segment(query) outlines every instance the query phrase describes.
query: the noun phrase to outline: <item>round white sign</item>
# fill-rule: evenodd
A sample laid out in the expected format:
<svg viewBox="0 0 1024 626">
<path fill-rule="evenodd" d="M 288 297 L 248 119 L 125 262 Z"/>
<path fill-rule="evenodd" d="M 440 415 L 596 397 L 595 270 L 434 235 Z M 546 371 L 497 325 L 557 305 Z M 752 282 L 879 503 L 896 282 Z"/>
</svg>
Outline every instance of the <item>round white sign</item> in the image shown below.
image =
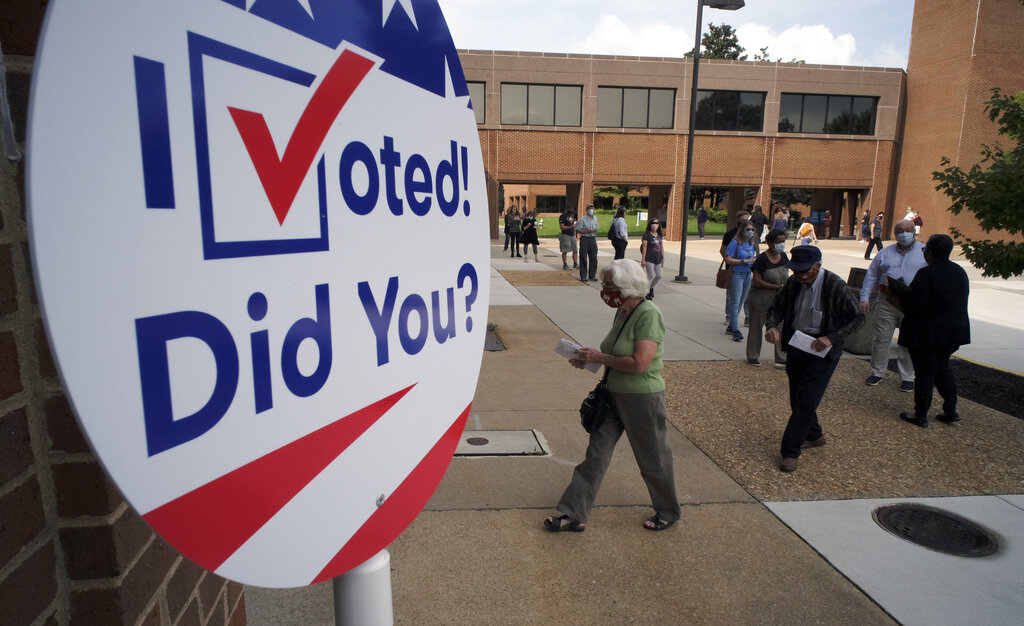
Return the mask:
<svg viewBox="0 0 1024 626">
<path fill-rule="evenodd" d="M 270 587 L 298 586 L 338 576 L 384 548 L 414 519 L 440 481 L 463 430 L 477 381 L 487 317 L 489 252 L 485 178 L 474 117 L 457 53 L 436 0 L 190 0 L 174 2 L 57 0 L 49 7 L 32 87 L 28 155 L 29 218 L 35 270 L 48 333 L 75 411 L 97 455 L 127 499 L 160 534 L 192 561 L 235 581 Z"/>
</svg>

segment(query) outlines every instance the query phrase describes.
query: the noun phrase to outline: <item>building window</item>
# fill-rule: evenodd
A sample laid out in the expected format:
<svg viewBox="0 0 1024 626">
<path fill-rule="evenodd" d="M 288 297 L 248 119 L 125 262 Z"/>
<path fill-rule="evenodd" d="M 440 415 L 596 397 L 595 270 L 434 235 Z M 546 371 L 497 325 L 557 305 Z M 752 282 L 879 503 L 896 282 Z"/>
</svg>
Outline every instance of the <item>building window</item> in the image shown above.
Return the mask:
<svg viewBox="0 0 1024 626">
<path fill-rule="evenodd" d="M 762 92 L 748 92 L 719 90 L 713 91 L 698 90 L 696 105 L 695 130 L 740 131 L 761 132 L 763 128 L 764 105 L 766 94 Z"/>
<path fill-rule="evenodd" d="M 675 95 L 675 89 L 638 88 L 630 87 L 598 87 L 598 117 L 597 126 L 603 127 L 669 129 L 673 127 Z"/>
<path fill-rule="evenodd" d="M 501 123 L 558 126 L 581 126 L 582 86 L 562 85 L 520 84 L 501 84 Z"/>
<path fill-rule="evenodd" d="M 484 82 L 467 82 L 470 97 L 477 124 L 484 124 L 486 119 L 486 91 Z"/>
<path fill-rule="evenodd" d="M 783 93 L 780 102 L 779 132 L 873 135 L 877 108 L 878 97 L 810 94 L 797 94 Z"/>
</svg>

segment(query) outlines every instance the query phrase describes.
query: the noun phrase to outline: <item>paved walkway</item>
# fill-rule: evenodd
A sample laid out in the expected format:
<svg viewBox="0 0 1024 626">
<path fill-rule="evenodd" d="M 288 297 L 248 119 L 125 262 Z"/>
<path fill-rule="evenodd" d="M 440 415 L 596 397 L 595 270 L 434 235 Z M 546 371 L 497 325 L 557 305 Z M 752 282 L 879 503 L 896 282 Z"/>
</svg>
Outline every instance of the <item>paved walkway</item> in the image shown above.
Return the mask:
<svg viewBox="0 0 1024 626">
<path fill-rule="evenodd" d="M 597 345 L 611 318 L 594 285 L 566 279 L 554 241 L 545 241 L 538 263 L 509 258 L 492 245 L 490 317 L 508 350 L 485 354 L 466 436 L 486 436 L 488 431 L 522 431 L 547 452 L 535 456 L 457 457 L 425 510 L 391 547 L 396 622 L 409 624 L 636 623 L 793 623 L 1018 624 L 1024 607 L 1024 479 L 999 483 L 996 492 L 984 483 L 985 467 L 969 468 L 981 484 L 954 492 L 976 494 L 949 498 L 852 499 L 842 496 L 844 475 L 825 475 L 827 498 L 765 498 L 749 474 L 790 481 L 787 488 L 769 493 L 796 493 L 813 475 L 804 468 L 786 476 L 764 461 L 739 471 L 726 446 L 702 444 L 684 429 L 670 429 L 683 518 L 677 526 L 658 534 L 643 531 L 639 523 L 650 515 L 649 500 L 627 444 L 618 447 L 586 533 L 554 535 L 541 531 L 540 520 L 551 512 L 587 444 L 576 414 L 580 399 L 594 385 L 594 375 L 569 368 L 552 350 L 559 337 L 569 337 L 584 345 Z M 664 358 L 699 365 L 714 360 L 744 376 L 778 374 L 742 364 L 745 348 L 722 334 L 724 292 L 714 287 L 718 241 L 688 241 L 687 284 L 675 283 L 679 244 L 667 243 L 666 279 L 655 291 L 669 327 Z M 965 516 L 995 532 L 1002 546 L 996 555 L 975 559 L 942 555 L 898 539 L 875 525 L 870 513 L 882 504 L 919 500 Z M 1024 281 L 987 280 L 968 267 L 972 280 L 971 310 L 973 343 L 959 355 L 1002 369 L 1024 372 L 1024 304 Z M 249 624 L 332 624 L 330 585 L 292 590 L 246 590 Z M 823 266 L 845 277 L 851 267 L 866 267 L 861 244 L 850 241 L 822 241 Z M 975 431 L 931 429 L 954 443 Z M 903 487 L 895 492 L 934 496 L 934 485 Z M 822 459 L 838 459 L 848 453 L 840 440 Z M 1020 458 L 1024 445 L 1018 437 L 1003 455 Z M 611 260 L 611 248 L 602 240 L 600 264 Z M 857 405 L 860 398 L 851 394 L 834 402 Z M 1000 414 L 1002 427 L 1018 428 L 1016 422 Z M 922 459 L 942 473 L 942 459 Z M 711 407 L 709 420 L 723 411 Z M 638 257 L 634 242 L 627 256 Z M 767 344 L 762 357 L 772 359 Z"/>
</svg>

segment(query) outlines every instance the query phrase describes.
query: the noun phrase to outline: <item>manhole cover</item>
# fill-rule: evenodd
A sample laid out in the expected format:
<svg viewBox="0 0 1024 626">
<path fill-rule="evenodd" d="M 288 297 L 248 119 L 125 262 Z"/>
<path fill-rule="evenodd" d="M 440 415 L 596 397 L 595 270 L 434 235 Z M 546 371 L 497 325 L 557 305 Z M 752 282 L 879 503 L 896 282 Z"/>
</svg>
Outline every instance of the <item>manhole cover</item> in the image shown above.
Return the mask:
<svg viewBox="0 0 1024 626">
<path fill-rule="evenodd" d="M 481 437 L 471 437 L 465 440 L 470 445 L 477 446 L 481 446 L 486 445 L 490 442 L 487 438 Z"/>
<path fill-rule="evenodd" d="M 871 516 L 885 530 L 901 538 L 932 550 L 951 555 L 975 557 L 991 555 L 997 551 L 998 545 L 994 536 L 976 523 L 946 511 L 919 504 L 903 503 L 877 508 Z"/>
<path fill-rule="evenodd" d="M 484 351 L 503 351 L 506 349 L 500 339 L 494 331 L 488 330 L 485 335 L 485 340 Z"/>
</svg>

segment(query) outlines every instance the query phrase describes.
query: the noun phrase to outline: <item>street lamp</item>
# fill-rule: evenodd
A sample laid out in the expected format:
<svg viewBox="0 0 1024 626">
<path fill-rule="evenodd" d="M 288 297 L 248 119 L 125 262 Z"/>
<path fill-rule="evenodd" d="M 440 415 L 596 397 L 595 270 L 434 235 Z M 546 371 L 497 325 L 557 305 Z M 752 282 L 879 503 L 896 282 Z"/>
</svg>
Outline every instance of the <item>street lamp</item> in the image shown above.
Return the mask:
<svg viewBox="0 0 1024 626">
<path fill-rule="evenodd" d="M 680 265 L 678 274 L 675 278 L 674 282 L 688 282 L 685 273 L 686 249 L 688 225 L 688 215 L 687 211 L 690 203 L 695 117 L 696 111 L 696 101 L 698 86 L 698 75 L 700 52 L 700 45 L 702 26 L 702 10 L 705 5 L 711 8 L 725 10 L 736 10 L 745 6 L 744 0 L 697 0 L 697 10 L 695 43 L 693 53 L 693 67 L 690 102 L 686 168 L 684 191 Z"/>
</svg>

